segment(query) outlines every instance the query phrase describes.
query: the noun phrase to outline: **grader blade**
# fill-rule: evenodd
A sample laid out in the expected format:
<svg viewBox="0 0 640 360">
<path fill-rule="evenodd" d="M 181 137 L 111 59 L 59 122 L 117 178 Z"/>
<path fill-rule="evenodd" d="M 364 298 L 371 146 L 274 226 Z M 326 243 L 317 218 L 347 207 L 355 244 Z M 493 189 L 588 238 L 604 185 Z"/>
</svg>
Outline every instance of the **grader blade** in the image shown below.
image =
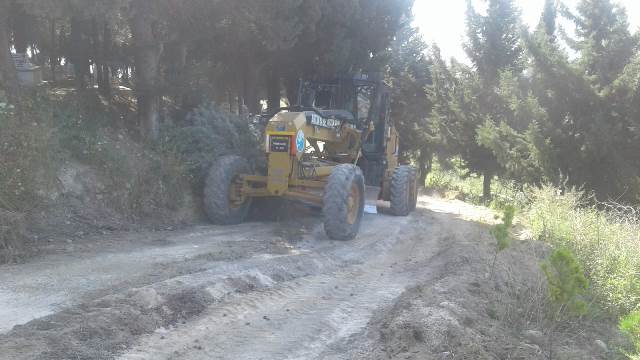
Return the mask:
<svg viewBox="0 0 640 360">
<path fill-rule="evenodd" d="M 379 199 L 381 188 L 374 186 L 366 186 L 365 195 L 365 205 L 364 212 L 370 214 L 378 214 L 378 209 L 383 208 L 390 208 L 389 202 L 384 201 Z"/>
</svg>

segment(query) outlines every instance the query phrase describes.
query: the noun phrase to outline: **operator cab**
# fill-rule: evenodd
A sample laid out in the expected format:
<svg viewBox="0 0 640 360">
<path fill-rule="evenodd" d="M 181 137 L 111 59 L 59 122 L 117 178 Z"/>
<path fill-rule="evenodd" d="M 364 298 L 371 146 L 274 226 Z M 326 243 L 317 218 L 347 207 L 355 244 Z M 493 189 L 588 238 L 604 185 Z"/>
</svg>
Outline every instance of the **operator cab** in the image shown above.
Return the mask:
<svg viewBox="0 0 640 360">
<path fill-rule="evenodd" d="M 390 93 L 389 88 L 381 79 L 364 75 L 357 75 L 350 78 L 340 78 L 326 83 L 310 82 L 301 82 L 299 97 L 302 108 L 313 109 L 324 117 L 334 119 L 348 123 L 362 132 L 362 158 L 359 164 L 365 171 L 367 185 L 379 185 L 387 167 L 387 138 L 391 136 L 392 128 L 390 116 Z"/>
<path fill-rule="evenodd" d="M 363 140 L 363 152 L 366 158 L 383 156 L 385 152 L 385 134 L 389 131 L 390 121 L 389 116 L 390 104 L 389 87 L 381 80 L 375 80 L 363 75 L 359 75 L 352 78 L 341 78 L 327 83 L 307 82 L 301 82 L 299 98 L 303 108 L 312 108 L 318 111 L 323 117 L 330 118 L 346 122 L 360 130 L 367 130 L 372 123 L 374 129 L 373 133 Z"/>
</svg>

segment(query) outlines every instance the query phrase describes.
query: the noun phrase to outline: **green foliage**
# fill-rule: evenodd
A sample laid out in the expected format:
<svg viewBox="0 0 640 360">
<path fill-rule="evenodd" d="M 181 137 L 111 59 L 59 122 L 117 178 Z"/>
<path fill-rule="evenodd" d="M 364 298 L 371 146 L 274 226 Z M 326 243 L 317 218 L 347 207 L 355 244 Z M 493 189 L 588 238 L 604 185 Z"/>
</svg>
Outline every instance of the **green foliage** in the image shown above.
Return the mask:
<svg viewBox="0 0 640 360">
<path fill-rule="evenodd" d="M 249 125 L 249 121 L 218 110 L 213 104 L 200 106 L 187 116 L 187 125 L 179 127 L 175 126 L 165 129 L 158 145 L 161 151 L 167 153 L 175 153 L 184 163 L 188 172 L 194 183 L 199 184 L 203 181 L 213 162 L 217 157 L 229 154 L 235 154 L 243 156 L 255 162 L 258 158 L 261 151 L 258 140 L 259 133 Z"/>
<path fill-rule="evenodd" d="M 636 310 L 621 319 L 619 325 L 620 330 L 628 336 L 634 344 L 636 352 L 640 353 L 640 310 Z"/>
<path fill-rule="evenodd" d="M 459 163 L 449 169 L 444 169 L 440 163 L 435 162 L 432 170 L 427 176 L 426 186 L 429 189 L 438 191 L 444 194 L 448 191 L 458 192 L 465 201 L 478 205 L 484 205 L 483 196 L 483 182 L 482 177 L 464 170 Z M 520 187 L 515 182 L 502 179 L 498 179 L 491 184 L 492 199 L 490 206 L 495 209 L 504 209 L 512 204 L 518 209 L 522 209 L 526 207 L 528 203 L 527 197 Z"/>
<path fill-rule="evenodd" d="M 491 234 L 496 238 L 497 244 L 497 253 L 505 249 L 510 246 L 511 240 L 511 236 L 510 231 L 512 227 L 515 214 L 515 207 L 512 205 L 507 205 L 503 211 L 502 223 L 493 226 L 491 230 Z"/>
<path fill-rule="evenodd" d="M 46 100 L 40 100 L 36 97 L 25 97 L 16 105 L 0 102 L 0 157 L 0 208 L 16 212 L 26 212 L 47 201 L 47 192 L 56 185 L 55 167 L 58 147 L 55 138 L 55 132 L 51 126 L 51 118 L 47 111 L 49 104 Z"/>
<path fill-rule="evenodd" d="M 431 85 L 430 62 L 426 53 L 427 47 L 418 30 L 407 25 L 399 30 L 388 51 L 378 56 L 376 60 L 382 63 L 388 63 L 388 76 L 392 92 L 391 116 L 402 141 L 400 145 L 403 158 L 420 158 L 420 155 L 429 157 L 433 152 L 434 143 L 428 119 L 431 108 L 431 103 L 427 93 L 427 87 Z"/>
<path fill-rule="evenodd" d="M 117 180 L 132 177 L 133 173 L 127 164 L 129 155 L 125 149 L 119 146 L 108 133 L 107 128 L 109 121 L 105 112 L 100 112 L 99 108 L 94 111 L 89 112 L 85 109 L 95 106 L 91 100 L 77 96 L 69 96 L 56 103 L 52 103 L 54 118 L 54 124 L 57 128 L 60 148 L 65 151 L 67 156 L 73 159 L 96 167 L 104 174 Z"/>
<path fill-rule="evenodd" d="M 496 252 L 492 263 L 491 270 L 491 278 L 493 278 L 495 267 L 496 260 L 499 253 L 509 247 L 511 243 L 511 234 L 510 232 L 512 227 L 515 214 L 515 207 L 512 205 L 507 205 L 503 211 L 502 223 L 494 225 L 491 229 L 491 234 L 493 235 L 497 242 Z"/>
<path fill-rule="evenodd" d="M 582 269 L 574 255 L 568 249 L 557 249 L 551 255 L 547 262 L 542 265 L 542 269 L 547 279 L 547 283 L 550 301 L 554 306 L 554 316 L 556 320 L 566 315 L 580 316 L 586 313 L 587 309 L 587 304 L 582 298 L 585 294 L 588 287 L 588 282 L 585 277 Z"/>
<path fill-rule="evenodd" d="M 585 193 L 570 189 L 563 192 L 553 187 L 545 186 L 530 193 L 531 204 L 526 216 L 528 225 L 536 238 L 546 241 L 558 248 L 570 249 L 583 267 L 590 280 L 590 287 L 599 305 L 614 315 L 619 316 L 629 313 L 640 306 L 640 279 L 637 275 L 640 270 L 640 224 L 633 215 L 605 212 L 587 204 Z"/>
<path fill-rule="evenodd" d="M 433 86 L 429 87 L 429 97 L 433 105 L 428 133 L 437 145 L 433 147 L 444 157 L 456 156 L 463 159 L 468 170 L 481 174 L 497 175 L 523 183 L 538 185 L 547 181 L 559 186 L 568 180 L 568 184 L 593 189 L 599 198 L 619 198 L 622 193 L 624 201 L 637 201 L 640 197 L 640 158 L 634 154 L 640 153 L 639 131 L 640 103 L 638 88 L 638 53 L 640 36 L 630 33 L 625 10 L 608 0 L 580 0 L 575 14 L 553 0 L 546 1 L 539 25 L 532 34 L 519 28 L 519 15 L 512 0 L 490 0 L 486 14 L 476 12 L 472 2 L 468 1 L 466 51 L 474 66 L 470 68 L 453 61 L 449 64 L 442 59 L 435 46 L 431 54 Z M 576 36 L 571 38 L 564 34 L 556 34 L 559 14 L 576 25 Z M 578 55 L 574 61 L 558 40 L 560 36 Z"/>
<path fill-rule="evenodd" d="M 588 189 L 593 189 L 600 198 L 625 196 L 627 200 L 635 200 L 637 190 L 627 185 L 635 183 L 639 175 L 638 157 L 634 155 L 639 151 L 634 113 L 637 108 L 637 93 L 627 87 L 630 74 L 624 70 L 634 68 L 633 62 L 638 53 L 638 36 L 630 33 L 626 14 L 623 9 L 608 0 L 584 0 L 579 2 L 575 13 L 562 6 L 559 13 L 576 25 L 576 36 L 571 38 L 563 34 L 564 40 L 577 54 L 576 60 L 572 60 L 565 50 L 557 44 L 554 38 L 539 30 L 534 35 L 523 34 L 532 62 L 531 86 L 534 94 L 548 115 L 547 121 L 538 124 L 543 142 L 539 142 L 538 148 L 545 175 L 554 183 L 559 184 L 567 178 L 570 184 L 576 186 L 586 185 Z"/>
</svg>

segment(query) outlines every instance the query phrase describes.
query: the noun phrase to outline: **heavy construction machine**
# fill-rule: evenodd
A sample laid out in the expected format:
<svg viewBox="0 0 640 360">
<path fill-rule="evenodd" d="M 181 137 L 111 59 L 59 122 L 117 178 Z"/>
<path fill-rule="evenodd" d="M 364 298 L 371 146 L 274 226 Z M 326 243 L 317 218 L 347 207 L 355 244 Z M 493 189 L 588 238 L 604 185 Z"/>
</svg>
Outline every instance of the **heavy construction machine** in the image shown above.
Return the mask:
<svg viewBox="0 0 640 360">
<path fill-rule="evenodd" d="M 323 83 L 301 81 L 297 105 L 278 109 L 268 121 L 265 133 L 266 173 L 256 174 L 247 160 L 237 156 L 220 157 L 211 168 L 205 183 L 205 209 L 211 221 L 218 224 L 238 224 L 246 218 L 252 199 L 262 197 L 278 197 L 303 201 L 322 207 L 325 233 L 332 240 L 351 240 L 358 234 L 365 207 L 365 198 L 369 197 L 373 209 L 399 216 L 406 216 L 416 208 L 418 173 L 413 166 L 398 164 L 399 136 L 390 118 L 390 90 L 382 79 L 359 75 Z"/>
</svg>

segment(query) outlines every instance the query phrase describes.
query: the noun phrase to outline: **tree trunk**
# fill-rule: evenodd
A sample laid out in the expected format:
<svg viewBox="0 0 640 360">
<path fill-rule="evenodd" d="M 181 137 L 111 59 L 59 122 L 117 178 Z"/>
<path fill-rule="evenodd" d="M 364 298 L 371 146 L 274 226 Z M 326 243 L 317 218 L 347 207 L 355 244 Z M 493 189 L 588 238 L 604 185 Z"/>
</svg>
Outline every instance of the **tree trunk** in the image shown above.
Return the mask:
<svg viewBox="0 0 640 360">
<path fill-rule="evenodd" d="M 236 98 L 237 114 L 238 115 L 240 116 L 243 115 L 244 111 L 243 109 L 244 105 L 244 101 L 239 91 L 235 92 L 237 93 L 235 97 Z"/>
<path fill-rule="evenodd" d="M 24 9 L 22 5 L 14 2 L 12 9 L 11 14 L 13 25 L 13 34 L 14 46 L 17 53 L 26 53 L 28 46 L 29 42 L 28 15 Z"/>
<path fill-rule="evenodd" d="M 10 100 L 17 98 L 19 91 L 19 84 L 16 70 L 10 50 L 9 39 L 9 5 L 4 1 L 0 3 L 0 88 L 3 88 L 7 93 Z"/>
<path fill-rule="evenodd" d="M 51 83 L 54 84 L 56 83 L 56 79 L 55 75 L 56 67 L 58 61 L 57 59 L 56 36 L 56 20 L 51 18 L 50 31 L 50 35 L 51 47 L 49 52 L 49 56 L 51 76 Z"/>
<path fill-rule="evenodd" d="M 261 111 L 260 103 L 259 103 L 257 87 L 258 73 L 252 65 L 248 65 L 245 70 L 244 74 L 243 85 L 243 96 L 246 105 L 248 109 L 251 114 L 259 114 Z"/>
<path fill-rule="evenodd" d="M 491 172 L 487 171 L 483 174 L 483 200 L 484 202 L 488 202 L 490 201 L 492 196 L 491 193 L 491 183 L 493 175 Z"/>
<path fill-rule="evenodd" d="M 424 150 L 420 150 L 420 154 L 418 159 L 419 165 L 420 177 L 418 180 L 419 186 L 425 186 L 426 182 L 426 178 L 428 174 L 431 170 L 432 158 L 433 155 L 429 152 L 423 149 Z"/>
<path fill-rule="evenodd" d="M 281 88 L 280 84 L 281 80 L 280 76 L 279 69 L 274 65 L 268 74 L 267 79 L 267 91 L 268 113 L 273 114 L 280 108 L 281 92 Z"/>
<path fill-rule="evenodd" d="M 134 43 L 135 73 L 136 94 L 138 103 L 138 115 L 142 138 L 153 141 L 158 140 L 160 127 L 160 112 L 159 81 L 160 73 L 159 68 L 161 55 L 163 51 L 163 44 L 155 38 L 157 23 L 151 14 L 156 0 L 137 0 L 133 2 L 134 12 L 131 22 L 131 29 Z"/>
<path fill-rule="evenodd" d="M 286 96 L 290 106 L 295 106 L 300 102 L 298 97 L 299 95 L 299 88 L 300 82 L 299 78 L 291 76 L 286 78 L 285 83 Z"/>
<path fill-rule="evenodd" d="M 72 17 L 71 22 L 71 46 L 70 61 L 74 66 L 74 71 L 76 79 L 76 86 L 78 90 L 84 90 L 86 87 L 86 77 L 90 74 L 89 53 L 89 45 L 87 39 L 86 22 L 76 17 Z"/>
<path fill-rule="evenodd" d="M 110 55 L 112 48 L 112 33 L 108 23 L 105 22 L 103 29 L 102 46 L 102 57 L 101 72 L 100 87 L 99 89 L 102 94 L 107 97 L 110 97 L 112 89 L 111 86 L 111 69 L 109 65 Z"/>
</svg>

